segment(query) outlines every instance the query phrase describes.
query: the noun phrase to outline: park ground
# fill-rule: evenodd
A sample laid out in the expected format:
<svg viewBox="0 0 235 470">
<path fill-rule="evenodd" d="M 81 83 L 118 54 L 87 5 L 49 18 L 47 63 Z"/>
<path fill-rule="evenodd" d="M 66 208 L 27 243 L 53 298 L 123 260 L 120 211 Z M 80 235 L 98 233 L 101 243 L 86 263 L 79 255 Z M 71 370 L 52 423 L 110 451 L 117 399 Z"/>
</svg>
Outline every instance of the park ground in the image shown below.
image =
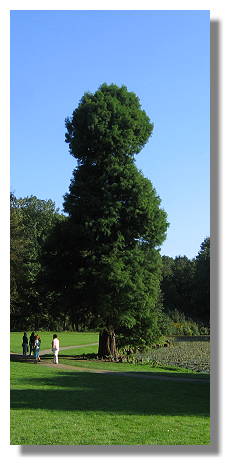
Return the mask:
<svg viewBox="0 0 235 470">
<path fill-rule="evenodd" d="M 122 363 L 115 364 L 107 362 L 81 359 L 82 354 L 97 352 L 98 333 L 60 333 L 61 346 L 68 348 L 60 351 L 60 365 L 52 365 L 52 356 L 49 352 L 51 343 L 52 332 L 42 332 L 42 351 L 48 351 L 41 356 L 41 363 L 35 364 L 29 360 L 23 361 L 21 355 L 21 341 L 22 333 L 11 333 L 11 352 L 16 354 L 12 355 L 11 368 L 11 444 L 16 445 L 210 445 L 209 379 L 207 374 L 200 374 L 181 368 L 154 368 L 148 365 L 138 365 Z"/>
</svg>

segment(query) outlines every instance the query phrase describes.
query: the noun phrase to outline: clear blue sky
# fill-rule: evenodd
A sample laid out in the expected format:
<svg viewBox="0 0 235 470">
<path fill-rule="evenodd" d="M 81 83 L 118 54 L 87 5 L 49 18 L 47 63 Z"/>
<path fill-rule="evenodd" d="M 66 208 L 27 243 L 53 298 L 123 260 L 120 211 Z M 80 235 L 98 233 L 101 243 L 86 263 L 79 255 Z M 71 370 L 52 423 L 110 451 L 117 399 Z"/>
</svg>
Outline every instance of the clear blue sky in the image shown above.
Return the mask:
<svg viewBox="0 0 235 470">
<path fill-rule="evenodd" d="M 210 20 L 209 11 L 61 11 L 11 11 L 11 188 L 17 197 L 35 195 L 41 199 L 52 199 L 62 211 L 63 196 L 68 190 L 73 169 L 77 161 L 69 154 L 67 145 L 64 141 L 65 128 L 64 119 L 71 115 L 85 91 L 95 92 L 103 82 L 124 85 L 139 96 L 142 106 L 154 124 L 154 133 L 136 160 L 136 164 L 152 182 L 162 200 L 162 206 L 167 212 L 170 225 L 166 242 L 162 246 L 161 253 L 170 256 L 187 255 L 190 259 L 196 255 L 204 238 L 209 235 L 210 225 L 209 205 L 210 129 Z"/>
</svg>

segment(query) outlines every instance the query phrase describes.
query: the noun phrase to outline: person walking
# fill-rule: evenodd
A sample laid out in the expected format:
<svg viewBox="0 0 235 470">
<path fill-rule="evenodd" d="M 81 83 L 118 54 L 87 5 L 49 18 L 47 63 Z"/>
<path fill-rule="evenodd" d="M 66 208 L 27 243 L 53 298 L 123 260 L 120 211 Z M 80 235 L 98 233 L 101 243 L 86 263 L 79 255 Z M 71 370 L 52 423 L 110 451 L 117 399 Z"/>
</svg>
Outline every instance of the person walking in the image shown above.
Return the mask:
<svg viewBox="0 0 235 470">
<path fill-rule="evenodd" d="M 27 334 L 25 331 L 22 339 L 22 341 L 23 355 L 26 356 L 28 351 L 28 339 Z"/>
<path fill-rule="evenodd" d="M 34 345 L 34 362 L 36 363 L 40 360 L 39 357 L 40 347 L 40 343 L 39 339 L 40 339 L 38 335 L 36 335 L 36 337 Z"/>
<path fill-rule="evenodd" d="M 54 364 L 58 364 L 58 360 L 59 346 L 59 339 L 58 339 L 56 334 L 53 335 L 52 346 L 52 350 L 54 354 L 53 362 Z"/>
<path fill-rule="evenodd" d="M 29 355 L 31 356 L 32 351 L 34 354 L 34 349 L 35 339 L 36 337 L 34 331 L 33 331 L 30 336 L 29 342 L 30 350 Z"/>
</svg>

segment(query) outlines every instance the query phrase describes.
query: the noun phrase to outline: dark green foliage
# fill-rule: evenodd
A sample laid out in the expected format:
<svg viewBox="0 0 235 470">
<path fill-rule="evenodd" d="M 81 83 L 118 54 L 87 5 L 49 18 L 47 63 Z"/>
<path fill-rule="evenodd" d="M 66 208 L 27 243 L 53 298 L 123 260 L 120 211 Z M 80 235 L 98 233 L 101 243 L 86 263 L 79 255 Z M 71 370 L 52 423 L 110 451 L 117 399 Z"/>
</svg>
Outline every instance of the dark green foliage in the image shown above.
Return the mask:
<svg viewBox="0 0 235 470">
<path fill-rule="evenodd" d="M 162 257 L 163 267 L 163 275 L 161 283 L 161 287 L 163 295 L 163 301 L 164 309 L 172 320 L 181 325 L 181 329 L 195 331 L 194 334 L 198 334 L 196 330 L 202 331 L 202 323 L 205 327 L 209 325 L 210 309 L 210 239 L 206 238 L 201 245 L 200 251 L 195 259 L 189 260 L 186 256 L 182 257 L 176 257 L 175 259 L 165 256 Z M 180 318 L 173 318 L 177 313 Z M 199 326 L 192 325 L 196 321 Z M 187 319 L 189 323 L 191 318 L 191 325 L 187 324 Z"/>
<path fill-rule="evenodd" d="M 176 335 L 193 336 L 197 336 L 201 334 L 200 327 L 200 325 L 184 315 L 182 312 L 180 312 L 176 309 L 172 311 L 167 312 L 170 320 L 170 324 L 168 330 L 168 334 L 171 335 Z"/>
<path fill-rule="evenodd" d="M 87 256 L 78 233 L 78 227 L 68 217 L 58 221 L 49 235 L 45 244 L 41 260 L 42 264 L 42 270 L 40 278 L 40 282 L 47 302 L 47 307 L 50 313 L 50 326 L 57 325 L 64 329 L 74 329 L 78 330 L 86 328 L 90 328 L 93 326 L 90 312 L 92 305 L 92 297 L 89 282 L 89 265 Z"/>
<path fill-rule="evenodd" d="M 135 166 L 132 162 L 128 161 L 125 165 L 120 163 L 113 156 L 96 165 L 84 164 L 74 170 L 69 193 L 65 195 L 64 210 L 68 212 L 72 220 L 80 225 L 80 231 L 81 237 L 85 237 L 87 247 L 89 237 L 91 247 L 97 244 L 126 246 L 135 246 L 137 239 L 147 243 L 153 247 L 161 245 L 165 238 L 167 224 L 166 219 L 166 214 L 160 207 L 161 201 L 151 183 Z"/>
<path fill-rule="evenodd" d="M 174 259 L 164 256 L 162 257 L 163 265 L 163 277 L 161 285 L 163 293 L 164 303 L 164 307 L 167 312 L 175 309 L 175 308 L 182 312 L 188 317 L 192 311 L 193 304 L 192 303 L 192 294 L 194 279 L 194 274 L 195 270 L 194 261 L 189 260 L 186 256 L 179 256 Z"/>
<path fill-rule="evenodd" d="M 161 310 L 159 301 L 160 295 L 159 281 L 160 277 L 161 260 L 158 252 L 139 244 L 134 248 L 124 250 L 102 258 L 101 272 L 102 274 L 97 280 L 99 286 L 96 297 L 97 301 L 96 307 L 97 313 L 102 312 L 100 316 L 100 326 L 111 326 L 118 335 L 118 346 L 126 343 L 137 344 L 145 344 L 151 342 L 159 332 L 158 318 Z"/>
<path fill-rule="evenodd" d="M 21 291 L 20 286 L 22 284 L 22 280 L 26 277 L 26 269 L 25 265 L 24 260 L 26 260 L 29 243 L 24 233 L 22 221 L 22 216 L 21 212 L 17 209 L 17 200 L 12 193 L 10 196 L 10 231 L 11 235 L 10 240 L 10 258 L 11 268 L 10 275 L 11 293 L 11 313 L 15 312 L 15 305 L 20 303 L 21 298 L 20 291 Z"/>
<path fill-rule="evenodd" d="M 141 108 L 138 97 L 134 93 L 128 92 L 125 86 L 119 87 L 113 84 L 112 85 L 102 84 L 95 94 L 89 93 L 85 93 L 81 100 L 79 105 L 74 111 L 71 119 L 67 118 L 66 123 L 67 130 L 66 137 L 66 142 L 69 143 L 70 153 L 83 164 L 88 162 L 96 164 L 106 156 L 109 158 L 113 156 L 122 158 L 123 162 L 129 157 L 140 152 L 151 134 L 153 127 L 147 115 Z"/>
<path fill-rule="evenodd" d="M 194 292 L 193 299 L 195 307 L 195 315 L 199 320 L 205 322 L 208 326 L 210 322 L 210 239 L 208 236 L 201 245 L 200 250 L 195 260 L 195 279 Z"/>
<path fill-rule="evenodd" d="M 78 159 L 78 166 L 74 171 L 69 193 L 65 195 L 64 207 L 75 230 L 78 249 L 73 252 L 74 270 L 80 278 L 80 284 L 85 278 L 85 283 L 80 292 L 86 292 L 88 308 L 92 313 L 97 326 L 119 334 L 118 342 L 125 340 L 148 342 L 157 330 L 157 320 L 160 309 L 160 291 L 159 287 L 161 259 L 157 249 L 164 240 L 168 224 L 165 211 L 160 208 L 161 201 L 151 183 L 134 165 L 134 154 L 138 153 L 149 138 L 153 127 L 145 113 L 141 108 L 137 96 L 127 91 L 126 87 L 119 88 L 115 85 L 103 84 L 95 94 L 86 93 L 71 118 L 66 120 L 67 131 L 66 136 L 72 155 Z"/>
<path fill-rule="evenodd" d="M 62 217 L 55 208 L 55 204 L 50 200 L 46 201 L 40 200 L 34 196 L 18 199 L 11 193 L 10 203 L 11 233 L 11 327 L 14 329 L 19 328 L 23 328 L 27 325 L 39 326 L 37 325 L 39 314 L 41 323 L 43 314 L 41 307 L 42 300 L 40 294 L 38 282 L 38 277 L 41 270 L 41 262 L 40 260 L 43 246 L 46 239 L 56 221 Z"/>
</svg>

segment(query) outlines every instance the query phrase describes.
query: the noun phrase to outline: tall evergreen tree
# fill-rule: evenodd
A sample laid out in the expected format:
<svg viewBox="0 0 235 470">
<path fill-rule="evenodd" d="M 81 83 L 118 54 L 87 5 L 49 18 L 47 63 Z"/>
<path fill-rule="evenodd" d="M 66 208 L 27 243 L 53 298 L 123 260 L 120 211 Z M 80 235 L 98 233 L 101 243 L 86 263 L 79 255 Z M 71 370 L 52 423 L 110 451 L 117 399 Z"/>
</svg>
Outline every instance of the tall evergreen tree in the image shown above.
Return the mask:
<svg viewBox="0 0 235 470">
<path fill-rule="evenodd" d="M 165 238 L 167 226 L 166 213 L 160 206 L 161 201 L 151 183 L 135 166 L 134 157 L 144 146 L 151 134 L 153 126 L 145 112 L 141 108 L 139 100 L 135 94 L 128 92 L 126 88 L 103 84 L 95 94 L 86 93 L 70 119 L 66 119 L 66 139 L 71 153 L 79 162 L 74 172 L 69 191 L 65 196 L 64 209 L 69 215 L 71 223 L 76 227 L 78 251 L 74 261 L 82 277 L 85 272 L 87 300 L 97 324 L 101 328 L 99 355 L 115 355 L 115 334 L 145 342 L 150 340 L 151 332 L 157 331 L 157 309 L 159 302 L 160 263 L 159 247 Z"/>
</svg>

